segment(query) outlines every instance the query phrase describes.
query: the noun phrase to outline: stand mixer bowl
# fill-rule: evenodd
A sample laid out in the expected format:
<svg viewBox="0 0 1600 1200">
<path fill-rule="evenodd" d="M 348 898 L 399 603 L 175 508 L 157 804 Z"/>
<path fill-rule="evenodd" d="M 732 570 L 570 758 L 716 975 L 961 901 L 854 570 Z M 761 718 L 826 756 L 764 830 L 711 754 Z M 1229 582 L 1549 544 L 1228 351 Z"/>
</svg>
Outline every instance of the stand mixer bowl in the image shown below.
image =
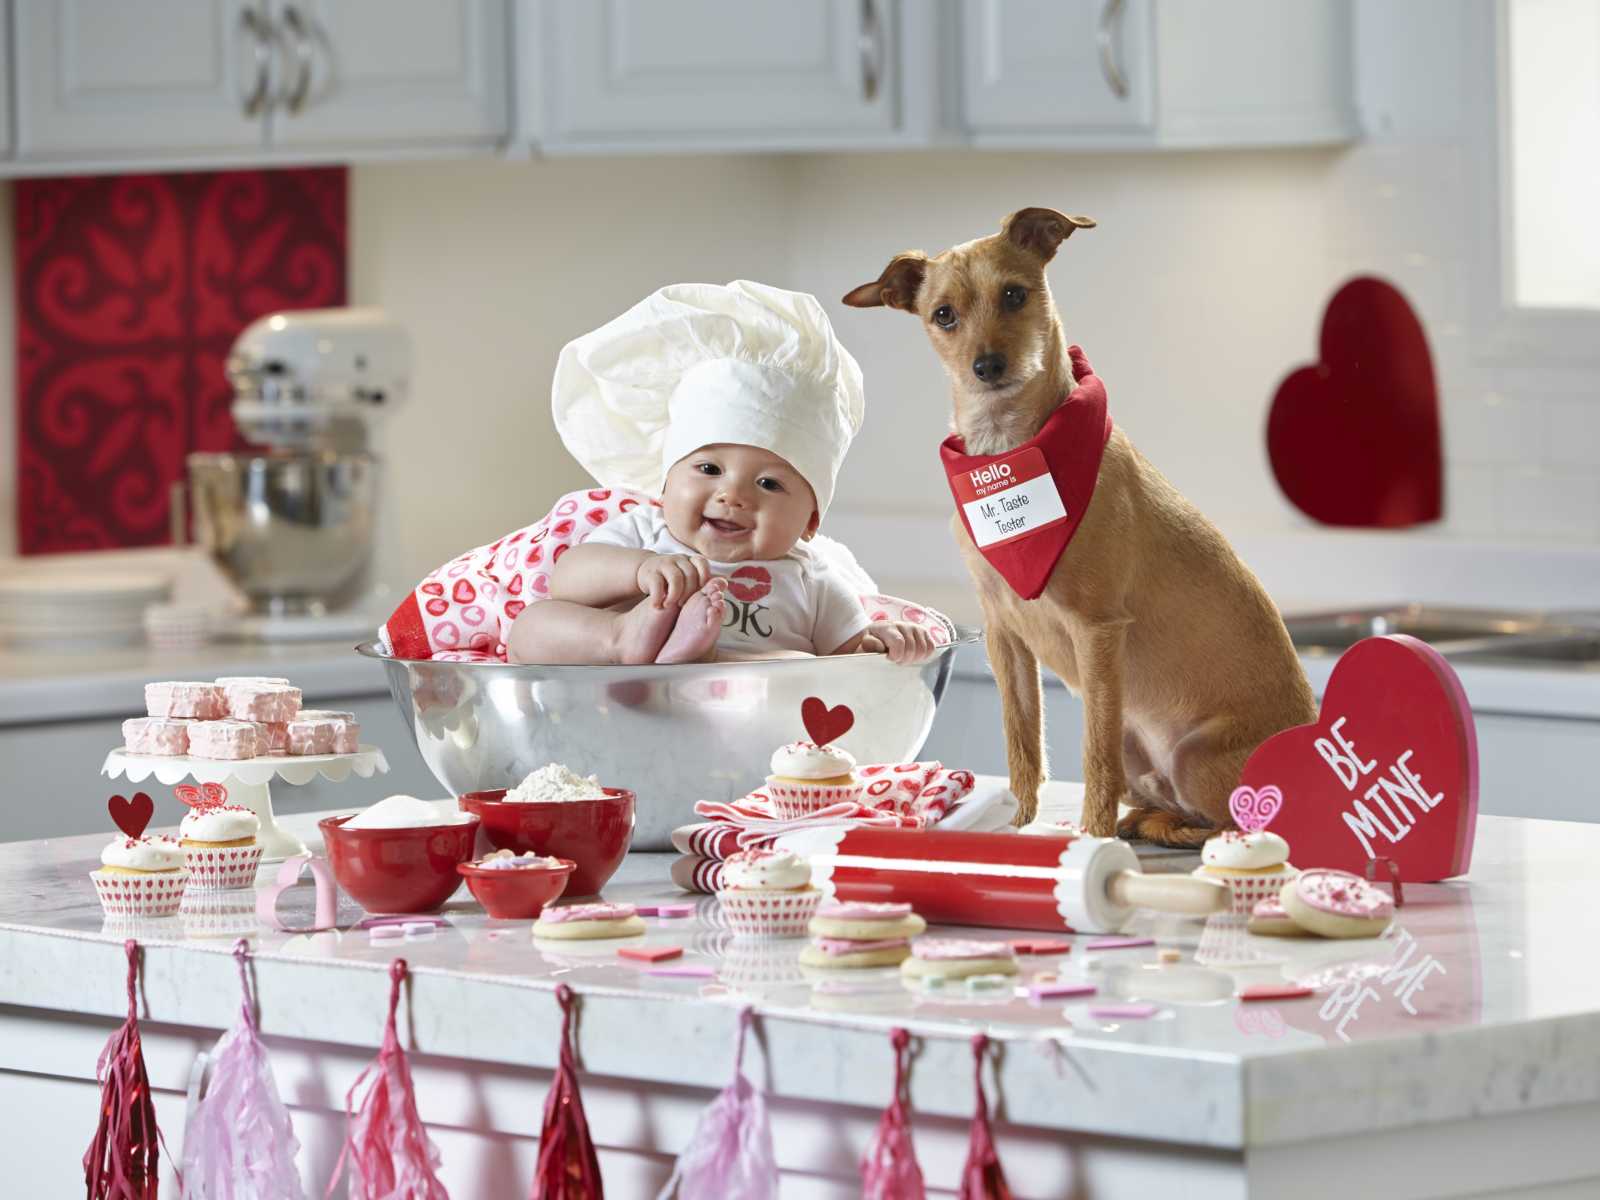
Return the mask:
<svg viewBox="0 0 1600 1200">
<path fill-rule="evenodd" d="M 282 452 L 255 454 L 191 454 L 187 460 L 196 539 L 249 596 L 256 610 L 287 613 L 313 611 L 334 605 L 359 578 L 371 554 L 379 463 L 370 453 Z"/>
<path fill-rule="evenodd" d="M 401 716 L 430 771 L 452 795 L 517 785 L 530 772 L 553 762 L 637 794 L 634 850 L 669 850 L 672 829 L 696 820 L 695 801 L 738 799 L 764 782 L 773 750 L 805 736 L 800 716 L 802 699 L 812 695 L 853 709 L 856 724 L 838 743 L 862 763 L 912 761 L 923 745 L 949 678 L 956 648 L 978 641 L 978 630 L 960 627 L 956 640 L 923 665 L 900 665 L 873 654 L 694 664 L 599 667 L 421 661 L 391 658 L 370 642 L 355 649 L 382 664 Z"/>
</svg>

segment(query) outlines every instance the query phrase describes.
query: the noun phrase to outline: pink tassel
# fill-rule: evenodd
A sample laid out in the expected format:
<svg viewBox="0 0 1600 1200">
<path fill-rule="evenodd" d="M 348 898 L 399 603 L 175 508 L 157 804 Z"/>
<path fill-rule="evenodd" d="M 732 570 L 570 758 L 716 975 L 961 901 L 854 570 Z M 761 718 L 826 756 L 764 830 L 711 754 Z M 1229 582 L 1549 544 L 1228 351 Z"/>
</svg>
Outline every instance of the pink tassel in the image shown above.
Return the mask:
<svg viewBox="0 0 1600 1200">
<path fill-rule="evenodd" d="M 83 1160 L 88 1200 L 156 1200 L 158 1193 L 158 1126 L 144 1062 L 136 1008 L 136 983 L 139 959 L 138 942 L 126 940 L 128 1013 L 125 1023 L 110 1037 L 97 1062 L 97 1077 L 102 1085 L 101 1110 L 95 1134 Z"/>
<path fill-rule="evenodd" d="M 397 1035 L 396 1016 L 402 984 L 407 974 L 406 961 L 396 958 L 390 965 L 391 989 L 387 1022 L 378 1056 L 357 1079 L 347 1094 L 348 1135 L 325 1194 L 330 1195 L 336 1189 L 346 1157 L 350 1159 L 348 1200 L 448 1200 L 448 1193 L 436 1175 L 441 1156 L 427 1137 L 416 1104 L 407 1059 Z M 374 1077 L 358 1109 L 355 1096 L 369 1076 Z"/>
<path fill-rule="evenodd" d="M 232 949 L 240 972 L 242 999 L 239 1019 L 221 1038 L 213 1052 L 206 1089 L 186 1126 L 183 1150 L 184 1200 L 304 1200 L 305 1193 L 294 1161 L 299 1148 L 288 1112 L 278 1094 L 257 1025 L 247 963 L 248 943 L 241 937 Z"/>
<path fill-rule="evenodd" d="M 776 1200 L 780 1181 L 763 1093 L 742 1074 L 742 1059 L 746 1036 L 753 1014 L 748 1006 L 740 1011 L 734 1078 L 703 1113 L 666 1186 L 657 1196 L 661 1200 L 732 1200 Z"/>
<path fill-rule="evenodd" d="M 1012 1194 L 1008 1186 L 996 1151 L 990 1126 L 987 1100 L 982 1081 L 982 1071 L 989 1038 L 980 1033 L 973 1037 L 975 1064 L 976 1108 L 971 1128 L 968 1157 L 964 1166 L 958 1189 L 958 1200 L 1011 1200 Z"/>
<path fill-rule="evenodd" d="M 925 1188 L 923 1176 L 916 1159 L 909 1121 L 908 1075 L 909 1071 L 909 1035 L 904 1028 L 895 1028 L 890 1035 L 895 1055 L 895 1067 L 893 1099 L 881 1118 L 877 1131 L 862 1161 L 863 1200 L 925 1200 Z"/>
<path fill-rule="evenodd" d="M 570 987 L 564 983 L 557 985 L 556 996 L 563 1014 L 557 1072 L 546 1100 L 539 1141 L 539 1152 L 530 1200 L 603 1200 L 603 1187 L 596 1153 L 590 1136 L 579 1090 L 571 1026 L 575 997 Z"/>
</svg>

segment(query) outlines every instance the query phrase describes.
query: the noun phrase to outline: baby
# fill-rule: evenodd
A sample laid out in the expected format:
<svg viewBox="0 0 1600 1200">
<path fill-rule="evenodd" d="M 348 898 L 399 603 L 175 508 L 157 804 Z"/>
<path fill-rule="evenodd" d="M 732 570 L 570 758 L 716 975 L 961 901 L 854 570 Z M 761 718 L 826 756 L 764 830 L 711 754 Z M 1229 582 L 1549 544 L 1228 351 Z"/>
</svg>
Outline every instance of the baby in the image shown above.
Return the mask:
<svg viewBox="0 0 1600 1200">
<path fill-rule="evenodd" d="M 660 505 L 642 505 L 605 524 L 560 557 L 550 572 L 549 599 L 528 606 L 513 620 L 506 643 L 509 661 L 535 663 L 672 663 L 797 653 L 830 655 L 877 651 L 897 662 L 921 662 L 936 651 L 928 630 L 910 623 L 870 621 L 853 584 L 848 553 L 824 539 L 814 543 L 840 464 L 862 418 L 861 374 L 813 297 L 738 280 L 730 285 L 675 284 L 563 350 L 553 387 L 556 423 L 569 449 L 604 484 L 660 491 Z"/>
</svg>

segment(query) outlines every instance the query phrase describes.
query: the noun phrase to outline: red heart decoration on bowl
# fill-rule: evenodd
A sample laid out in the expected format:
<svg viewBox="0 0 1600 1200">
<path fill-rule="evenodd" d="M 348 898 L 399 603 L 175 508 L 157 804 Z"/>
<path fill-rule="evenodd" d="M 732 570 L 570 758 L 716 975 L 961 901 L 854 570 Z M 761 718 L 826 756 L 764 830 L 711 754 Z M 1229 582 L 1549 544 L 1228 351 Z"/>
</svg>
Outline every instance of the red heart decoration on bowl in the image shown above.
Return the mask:
<svg viewBox="0 0 1600 1200">
<path fill-rule="evenodd" d="M 108 802 L 108 810 L 114 823 L 128 838 L 139 839 L 153 816 L 154 805 L 152 798 L 146 793 L 138 792 L 130 799 L 114 794 Z"/>
<path fill-rule="evenodd" d="M 1402 294 L 1383 280 L 1364 277 L 1348 281 L 1330 300 L 1322 321 L 1319 362 L 1295 370 L 1279 385 L 1267 420 L 1267 450 L 1277 482 L 1287 498 L 1305 514 L 1328 525 L 1367 527 L 1402 527 L 1438 520 L 1443 512 L 1442 459 L 1437 395 L 1431 358 L 1422 326 Z"/>
<path fill-rule="evenodd" d="M 1362 874 L 1372 859 L 1393 860 L 1404 882 L 1430 882 L 1464 874 L 1470 865 L 1478 803 L 1478 762 L 1474 720 L 1454 669 L 1433 648 L 1413 637 L 1394 635 L 1364 639 L 1347 651 L 1334 666 L 1316 723 L 1283 730 L 1259 746 L 1245 765 L 1241 783 L 1258 791 L 1274 785 L 1284 797 L 1272 829 L 1288 840 L 1296 866 L 1335 868 Z"/>
<path fill-rule="evenodd" d="M 819 697 L 808 697 L 803 700 L 801 708 L 802 721 L 807 732 L 815 744 L 819 746 L 828 744 L 847 733 L 854 725 L 854 713 L 848 706 L 840 705 L 829 708 Z"/>
</svg>

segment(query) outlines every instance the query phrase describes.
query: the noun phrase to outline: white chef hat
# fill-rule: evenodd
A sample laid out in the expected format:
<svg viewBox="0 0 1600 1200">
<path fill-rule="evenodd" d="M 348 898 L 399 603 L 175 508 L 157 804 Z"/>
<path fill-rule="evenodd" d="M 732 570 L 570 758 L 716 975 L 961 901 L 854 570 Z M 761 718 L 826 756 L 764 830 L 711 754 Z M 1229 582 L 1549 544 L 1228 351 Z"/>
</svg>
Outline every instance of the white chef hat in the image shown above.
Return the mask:
<svg viewBox="0 0 1600 1200">
<path fill-rule="evenodd" d="M 659 494 L 668 468 L 703 445 L 722 443 L 755 445 L 786 459 L 812 486 L 820 515 L 832 500 L 838 470 L 864 416 L 863 378 L 857 362 L 838 340 L 822 307 L 813 296 L 738 279 L 726 285 L 690 283 L 664 287 L 607 324 L 567 344 L 558 359 L 551 391 L 555 424 L 568 450 L 601 484 Z"/>
</svg>

